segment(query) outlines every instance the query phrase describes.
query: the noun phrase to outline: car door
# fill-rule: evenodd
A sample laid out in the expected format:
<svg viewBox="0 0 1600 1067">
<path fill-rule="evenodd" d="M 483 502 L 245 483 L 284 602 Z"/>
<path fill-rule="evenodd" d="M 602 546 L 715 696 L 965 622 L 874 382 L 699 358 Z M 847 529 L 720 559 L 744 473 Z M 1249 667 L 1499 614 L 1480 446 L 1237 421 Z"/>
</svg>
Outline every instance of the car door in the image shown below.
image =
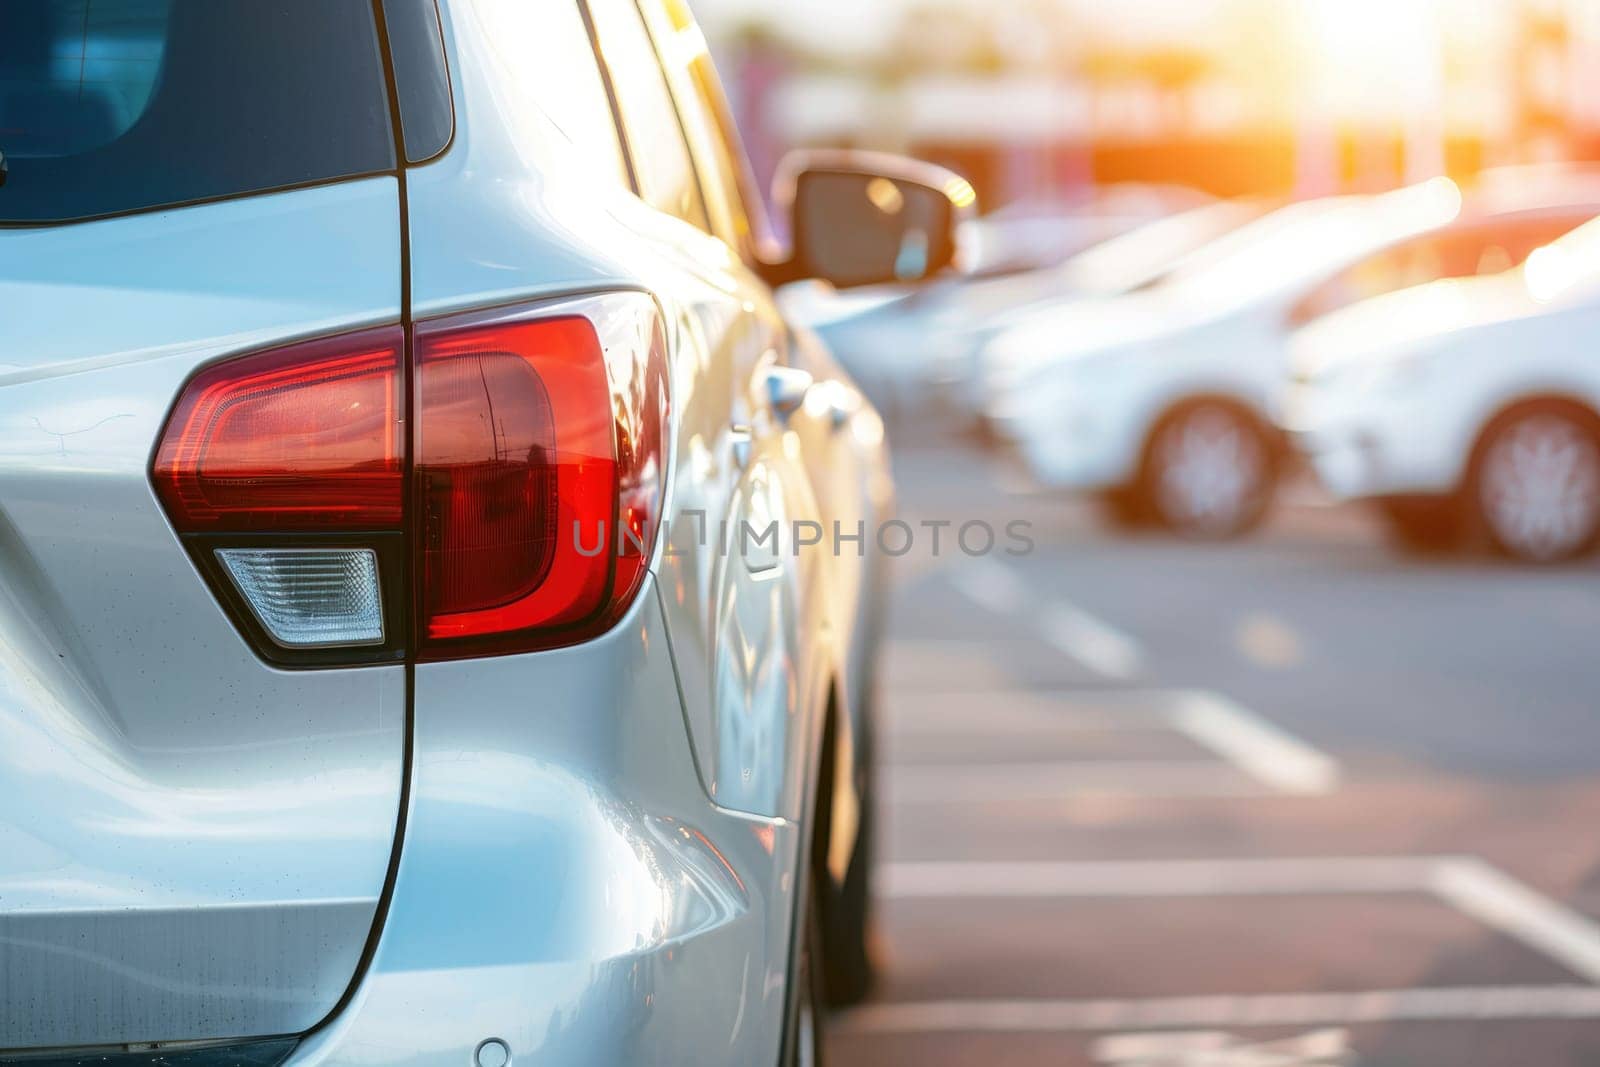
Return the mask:
<svg viewBox="0 0 1600 1067">
<path fill-rule="evenodd" d="M 721 806 L 760 815 L 798 817 L 805 791 L 807 759 L 826 687 L 822 680 L 829 626 L 816 558 L 793 553 L 790 532 L 797 521 L 814 520 L 817 508 L 790 424 L 806 397 L 810 377 L 791 366 L 788 335 L 768 289 L 739 254 L 757 240 L 754 227 L 725 191 L 723 175 L 690 148 L 700 130 L 681 110 L 659 57 L 681 46 L 683 38 L 666 39 L 660 9 L 630 0 L 588 0 L 599 50 L 613 90 L 641 195 L 665 216 L 657 241 L 678 269 L 664 287 L 676 305 L 668 311 L 680 340 L 673 384 L 678 429 L 662 590 L 689 723 L 706 789 Z"/>
<path fill-rule="evenodd" d="M 832 828 L 834 874 L 843 879 L 842 864 L 850 856 L 870 771 L 870 706 L 887 583 L 887 557 L 876 549 L 876 535 L 895 508 L 880 417 L 817 336 L 786 328 L 788 364 L 811 380 L 804 404 L 786 420 L 817 503 L 816 525 L 788 531 L 794 540 L 809 542 L 798 550 L 822 556 L 821 579 L 826 587 L 839 710 L 834 738 L 843 756 L 834 762 L 841 778 L 833 784 L 834 809 Z M 770 230 L 705 40 L 682 0 L 647 0 L 643 7 L 651 21 L 702 180 L 713 227 L 747 266 L 760 263 L 763 248 L 771 246 Z M 741 281 L 756 301 L 766 301 L 767 287 L 747 269 Z"/>
</svg>

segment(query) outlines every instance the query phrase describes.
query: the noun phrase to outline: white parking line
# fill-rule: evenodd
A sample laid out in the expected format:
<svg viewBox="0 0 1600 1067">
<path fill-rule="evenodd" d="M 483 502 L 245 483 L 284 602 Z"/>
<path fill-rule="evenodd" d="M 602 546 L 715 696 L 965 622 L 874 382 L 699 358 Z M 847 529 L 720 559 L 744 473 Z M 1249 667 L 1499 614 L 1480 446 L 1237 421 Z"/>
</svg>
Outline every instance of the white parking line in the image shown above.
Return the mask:
<svg viewBox="0 0 1600 1067">
<path fill-rule="evenodd" d="M 1315 795 L 1330 792 L 1338 785 L 1339 773 L 1336 762 L 1230 700 L 1214 694 L 1195 692 L 1177 695 L 1173 715 L 1174 726 L 1262 782 L 1289 794 Z"/>
<path fill-rule="evenodd" d="M 1446 861 L 1436 869 L 1432 882 L 1433 891 L 1463 912 L 1560 962 L 1564 967 L 1600 985 L 1600 924 L 1554 901 L 1477 858 L 1462 858 Z"/>
<path fill-rule="evenodd" d="M 896 699 L 919 701 L 932 697 L 959 695 L 972 707 L 988 704 L 990 694 L 1007 690 L 1016 681 L 1008 672 L 1001 644 L 947 640 L 892 641 L 885 650 L 884 669 L 885 691 Z"/>
<path fill-rule="evenodd" d="M 887 899 L 1149 898 L 1426 893 L 1600 986 L 1600 924 L 1531 888 L 1476 857 L 1446 856 L 1103 862 L 904 862 L 879 867 L 878 892 Z"/>
<path fill-rule="evenodd" d="M 1122 1033 L 1103 1036 L 1093 1044 L 1090 1054 L 1095 1063 L 1131 1067 L 1347 1067 L 1353 1054 L 1346 1027 L 1322 1027 L 1302 1035 L 1270 1040 L 1262 1044 L 1243 1042 L 1223 1030 L 1176 1030 Z"/>
<path fill-rule="evenodd" d="M 1125 681 L 1138 676 L 1143 666 L 1143 653 L 1135 640 L 1104 621 L 1059 598 L 1038 606 L 1038 623 L 1043 639 L 1066 655 L 1108 679 Z M 1028 587 L 1016 572 L 987 556 L 951 573 L 950 580 L 957 589 L 980 606 L 996 614 L 1013 615 L 1026 611 L 1030 600 Z"/>
<path fill-rule="evenodd" d="M 1006 803 L 1076 799 L 1088 797 L 1250 797 L 1267 795 L 1271 791 L 1227 764 L 1168 761 L 1125 761 L 1095 760 L 1004 764 L 899 764 L 886 766 L 883 786 L 885 799 L 892 804 L 911 805 Z"/>
<path fill-rule="evenodd" d="M 1038 693 L 985 692 L 956 694 L 948 692 L 891 695 L 881 724 L 901 737 L 934 738 L 1002 737 L 1023 739 L 1084 734 L 1110 734 L 1174 730 L 1170 715 L 1159 711 L 1129 708 L 1116 710 L 1074 707 L 1069 710 L 1045 710 L 1022 702 Z M 961 704 L 949 700 L 953 696 L 961 697 Z M 1083 694 L 1070 694 L 1070 700 Z"/>
<path fill-rule="evenodd" d="M 1600 1018 L 1600 988 L 1571 985 L 1537 987 L 1427 988 L 1360 992 L 1271 995 L 1229 995 L 1113 1000 L 951 1000 L 868 1005 L 838 1017 L 838 1029 L 848 1034 L 952 1033 L 957 1032 L 1099 1032 L 1141 1029 L 1213 1027 L 1230 1029 L 1260 1027 L 1356 1025 L 1387 1022 L 1563 1020 Z"/>
<path fill-rule="evenodd" d="M 1024 609 L 1027 599 L 1027 589 L 1013 570 L 985 557 L 975 561 L 970 565 L 951 572 L 950 581 L 962 593 L 980 606 L 996 614 L 1013 614 Z"/>
<path fill-rule="evenodd" d="M 1040 623 L 1045 640 L 1062 652 L 1105 677 L 1116 680 L 1129 680 L 1138 676 L 1142 669 L 1143 655 L 1138 645 L 1133 639 L 1093 616 L 1069 604 L 1057 600 L 1041 610 Z"/>
<path fill-rule="evenodd" d="M 954 700 L 947 694 L 919 698 L 907 705 L 891 705 L 890 729 L 899 736 L 1007 735 L 1037 737 L 1095 732 L 1144 732 L 1163 727 L 1180 733 L 1272 791 L 1294 795 L 1324 795 L 1340 784 L 1338 762 L 1234 702 L 1216 694 L 1199 691 L 1128 690 L 1109 693 L 1005 691 Z M 1153 761 L 1122 765 L 1120 782 L 1112 783 L 1107 772 L 1095 772 L 1095 763 L 1040 763 L 1020 777 L 1009 780 L 964 764 L 926 768 L 927 773 L 959 782 L 970 769 L 983 772 L 982 785 L 961 785 L 951 794 L 965 797 L 986 790 L 990 799 L 1012 794 L 1020 784 L 1032 796 L 1050 775 L 1056 775 L 1056 796 L 1073 795 L 1081 784 L 1099 791 L 1116 783 L 1124 793 L 1170 795 L 1180 780 L 1201 781 L 1203 764 Z M 1222 795 L 1250 795 L 1214 777 L 1211 791 Z M 935 791 L 913 788 L 912 798 L 923 802 L 937 798 Z M 1148 791 L 1142 775 L 1152 776 Z"/>
<path fill-rule="evenodd" d="M 879 867 L 877 888 L 885 898 L 946 899 L 1034 898 L 1131 898 L 1266 895 L 1323 895 L 1428 892 L 1434 890 L 1434 876 L 1444 861 L 1431 858 L 1338 858 L 1091 862 L 897 862 Z"/>
</svg>

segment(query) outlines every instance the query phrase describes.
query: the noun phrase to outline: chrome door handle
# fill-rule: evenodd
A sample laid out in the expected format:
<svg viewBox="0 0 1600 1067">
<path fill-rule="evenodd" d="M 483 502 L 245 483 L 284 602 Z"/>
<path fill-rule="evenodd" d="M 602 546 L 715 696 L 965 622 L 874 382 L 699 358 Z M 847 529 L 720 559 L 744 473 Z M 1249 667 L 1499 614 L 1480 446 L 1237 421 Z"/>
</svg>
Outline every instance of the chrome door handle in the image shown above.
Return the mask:
<svg viewBox="0 0 1600 1067">
<path fill-rule="evenodd" d="M 780 420 L 785 421 L 802 407 L 814 383 L 814 378 L 810 373 L 794 368 L 777 366 L 765 371 L 767 396 L 772 410 Z"/>
</svg>

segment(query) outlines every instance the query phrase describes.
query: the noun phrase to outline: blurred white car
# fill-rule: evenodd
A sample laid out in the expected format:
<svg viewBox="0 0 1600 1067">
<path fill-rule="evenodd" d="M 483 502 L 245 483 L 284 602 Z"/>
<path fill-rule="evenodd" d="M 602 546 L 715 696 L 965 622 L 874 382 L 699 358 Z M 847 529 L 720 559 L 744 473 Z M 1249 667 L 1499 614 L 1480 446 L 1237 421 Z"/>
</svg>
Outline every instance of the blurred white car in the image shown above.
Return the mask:
<svg viewBox="0 0 1600 1067">
<path fill-rule="evenodd" d="M 1329 488 L 1340 497 L 1376 501 L 1405 542 L 1427 546 L 1457 540 L 1476 522 L 1511 555 L 1535 561 L 1563 560 L 1592 547 L 1600 536 L 1600 222 L 1596 221 L 1532 255 L 1524 267 L 1488 277 L 1438 282 L 1359 304 L 1303 329 L 1292 344 L 1297 383 L 1290 392 L 1285 421 Z"/>
<path fill-rule="evenodd" d="M 984 394 L 979 354 L 989 339 L 1024 313 L 1077 298 L 1114 296 L 1152 283 L 1197 249 L 1260 216 L 1267 208 L 1256 201 L 1212 203 L 1149 223 L 1083 251 L 1056 267 L 1011 274 L 952 276 L 908 293 L 902 287 L 836 292 L 824 283 L 808 282 L 784 288 L 780 298 L 788 316 L 815 329 L 879 407 L 890 414 L 923 411 L 938 401 L 970 421 L 982 413 Z"/>
<path fill-rule="evenodd" d="M 1158 285 L 1120 298 L 1072 305 L 1035 314 L 991 342 L 982 357 L 990 372 L 990 420 L 1000 435 L 1014 442 L 1034 477 L 1045 486 L 1100 492 L 1122 519 L 1152 519 L 1191 536 L 1230 536 L 1252 528 L 1268 507 L 1285 451 L 1277 425 L 1288 374 L 1287 341 L 1292 330 L 1354 301 L 1437 279 L 1505 269 L 1600 212 L 1600 194 L 1591 184 L 1562 197 L 1546 191 L 1533 198 L 1510 193 L 1476 199 L 1464 209 L 1460 189 L 1444 178 L 1390 194 L 1332 198 L 1289 206 L 1222 238 Z"/>
<path fill-rule="evenodd" d="M 1014 202 L 963 225 L 960 241 L 970 251 L 972 270 L 985 275 L 1031 271 L 1059 266 L 1076 253 L 1161 218 L 1187 212 L 1214 202 L 1210 195 L 1186 186 L 1129 182 L 1087 188 L 1074 197 L 1030 198 Z"/>
</svg>

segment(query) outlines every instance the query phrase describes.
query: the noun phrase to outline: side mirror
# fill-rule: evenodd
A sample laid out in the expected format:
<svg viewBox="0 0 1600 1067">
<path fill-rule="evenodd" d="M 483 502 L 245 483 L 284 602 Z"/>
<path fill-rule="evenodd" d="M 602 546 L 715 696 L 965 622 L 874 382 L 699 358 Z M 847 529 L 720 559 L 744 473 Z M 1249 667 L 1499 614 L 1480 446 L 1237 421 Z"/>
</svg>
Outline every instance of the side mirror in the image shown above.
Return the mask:
<svg viewBox="0 0 1600 1067">
<path fill-rule="evenodd" d="M 919 282 L 937 275 L 957 261 L 957 227 L 975 214 L 976 195 L 968 181 L 943 168 L 895 156 L 849 151 L 803 151 L 790 154 L 780 166 L 775 191 L 776 202 L 790 211 L 793 257 L 774 271 L 776 283 L 819 278 L 841 289 L 881 284 Z"/>
</svg>

